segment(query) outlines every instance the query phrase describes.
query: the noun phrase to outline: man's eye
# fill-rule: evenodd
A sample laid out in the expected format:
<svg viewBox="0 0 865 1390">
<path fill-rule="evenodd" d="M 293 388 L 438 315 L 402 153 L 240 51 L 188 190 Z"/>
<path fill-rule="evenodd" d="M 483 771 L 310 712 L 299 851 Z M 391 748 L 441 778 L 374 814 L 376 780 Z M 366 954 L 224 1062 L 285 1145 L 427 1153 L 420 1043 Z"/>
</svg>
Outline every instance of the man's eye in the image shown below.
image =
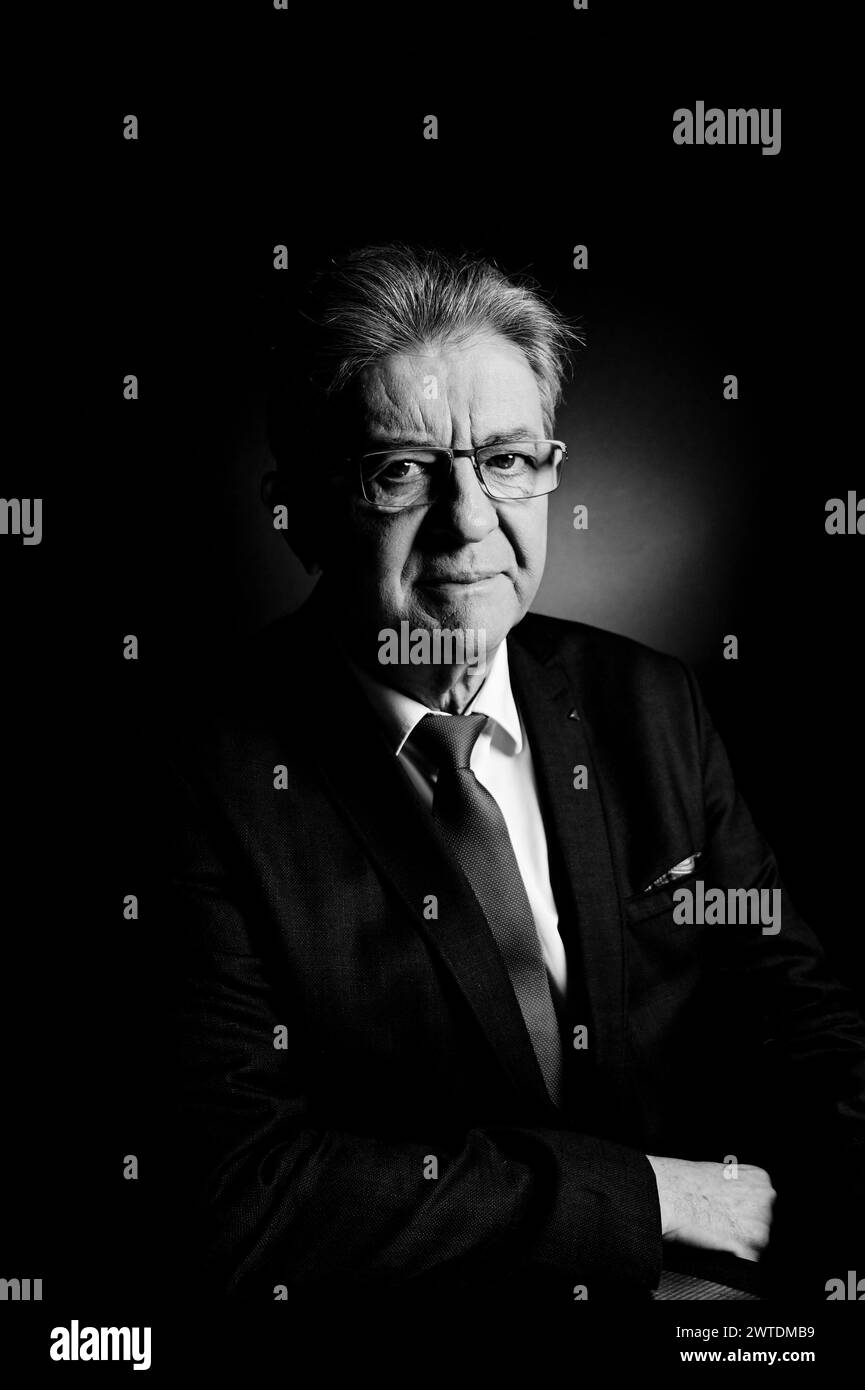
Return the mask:
<svg viewBox="0 0 865 1390">
<path fill-rule="evenodd" d="M 533 461 L 524 455 L 515 453 L 501 453 L 490 457 L 487 461 L 487 465 L 504 472 L 515 471 L 532 465 Z"/>
<path fill-rule="evenodd" d="M 421 476 L 425 470 L 424 464 L 417 460 L 409 458 L 398 458 L 385 463 L 377 475 L 381 479 L 389 481 L 405 481 Z"/>
</svg>

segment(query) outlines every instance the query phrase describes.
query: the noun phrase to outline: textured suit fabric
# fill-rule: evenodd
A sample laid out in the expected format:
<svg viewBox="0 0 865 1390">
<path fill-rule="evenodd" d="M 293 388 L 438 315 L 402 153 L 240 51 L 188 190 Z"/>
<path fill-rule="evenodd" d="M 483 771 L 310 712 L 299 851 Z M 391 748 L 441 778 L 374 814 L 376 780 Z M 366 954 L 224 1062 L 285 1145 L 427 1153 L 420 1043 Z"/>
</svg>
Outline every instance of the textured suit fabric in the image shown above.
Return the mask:
<svg viewBox="0 0 865 1390">
<path fill-rule="evenodd" d="M 335 653 L 316 601 L 263 633 L 207 716 L 200 710 L 182 730 L 172 759 L 170 929 L 178 999 L 178 1151 L 185 1156 L 212 1279 L 220 1290 L 267 1298 L 276 1284 L 308 1297 L 368 1293 L 538 1296 L 567 1303 L 577 1282 L 597 1296 L 648 1298 L 662 1269 L 660 1215 L 648 1153 L 763 1164 L 779 1186 L 779 1251 L 802 1250 L 813 1186 L 806 1163 L 831 1170 L 845 1195 L 859 1182 L 863 1129 L 863 1028 L 825 969 L 817 942 L 784 893 L 781 933 L 673 923 L 673 885 L 643 890 L 694 851 L 706 885 L 780 887 L 776 863 L 735 789 L 728 761 L 687 667 L 627 639 L 576 624 L 529 615 L 508 637 L 512 680 L 535 762 L 571 984 L 565 1034 L 584 1024 L 587 1047 L 567 1050 L 563 1109 L 552 1106 L 501 956 L 466 880 L 398 766 L 366 701 Z M 588 767 L 588 788 L 574 789 L 575 766 Z M 437 898 L 437 920 L 424 913 L 430 894 Z M 820 1286 L 834 1271 L 813 1267 Z"/>
<path fill-rule="evenodd" d="M 672 1271 L 665 1271 L 656 1290 L 652 1294 L 653 1299 L 657 1301 L 685 1300 L 696 1301 L 759 1301 L 758 1296 L 708 1280 L 699 1280 L 687 1275 L 682 1275 Z"/>
</svg>

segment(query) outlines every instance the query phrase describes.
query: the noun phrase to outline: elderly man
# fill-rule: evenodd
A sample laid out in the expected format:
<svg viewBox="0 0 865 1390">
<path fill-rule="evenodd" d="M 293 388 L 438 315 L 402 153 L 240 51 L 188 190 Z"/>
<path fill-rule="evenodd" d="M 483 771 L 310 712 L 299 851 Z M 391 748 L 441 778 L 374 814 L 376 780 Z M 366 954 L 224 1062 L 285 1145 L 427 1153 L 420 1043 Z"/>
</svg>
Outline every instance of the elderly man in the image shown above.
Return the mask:
<svg viewBox="0 0 865 1390">
<path fill-rule="evenodd" d="M 305 363 L 299 387 L 278 369 L 269 425 L 278 472 L 266 481 L 266 504 L 319 585 L 303 609 L 260 635 L 241 676 L 182 756 L 175 894 L 187 982 L 183 1003 L 185 1097 L 213 1266 L 222 1288 L 268 1298 L 356 1293 L 559 1298 L 650 1295 L 667 1265 L 702 1250 L 713 1278 L 755 1264 L 776 1241 L 785 1252 L 810 1251 L 826 1215 L 826 1163 L 843 1191 L 852 1190 L 863 1131 L 863 1030 L 780 883 L 775 862 L 735 789 L 727 759 L 686 666 L 618 635 L 529 613 L 544 571 L 549 501 L 568 454 L 553 422 L 572 333 L 543 299 L 486 262 L 397 246 L 354 252 L 318 278 L 303 317 Z"/>
</svg>

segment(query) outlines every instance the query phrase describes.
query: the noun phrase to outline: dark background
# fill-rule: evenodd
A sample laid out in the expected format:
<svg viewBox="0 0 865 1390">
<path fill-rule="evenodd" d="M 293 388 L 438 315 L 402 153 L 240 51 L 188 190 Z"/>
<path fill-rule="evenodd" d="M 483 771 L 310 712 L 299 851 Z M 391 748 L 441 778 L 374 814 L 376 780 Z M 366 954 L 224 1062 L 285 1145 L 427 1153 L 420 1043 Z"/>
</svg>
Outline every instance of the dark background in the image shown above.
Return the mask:
<svg viewBox="0 0 865 1390">
<path fill-rule="evenodd" d="M 551 502 L 549 563 L 536 609 L 618 630 L 693 662 L 756 821 L 776 850 L 790 890 L 844 979 L 865 999 L 861 892 L 862 685 L 857 648 L 862 539 L 825 535 L 825 500 L 865 486 L 852 422 L 857 380 L 847 341 L 851 267 L 856 264 L 844 89 L 817 88 L 804 78 L 807 38 L 780 7 L 730 5 L 699 18 L 689 9 L 593 5 L 585 15 L 555 4 L 529 21 L 486 4 L 468 20 L 442 6 L 388 17 L 338 9 L 323 16 L 324 36 L 262 6 L 181 17 L 157 7 L 113 21 L 114 62 L 98 72 L 64 129 L 69 162 L 52 183 L 43 237 L 63 232 L 63 292 L 29 315 L 10 378 L 29 440 L 3 467 L 4 496 L 44 496 L 45 536 L 39 548 L 2 538 L 5 674 L 3 913 L 8 965 L 3 986 L 8 1119 L 3 1182 L 10 1209 L 2 1275 L 42 1275 L 57 1319 L 130 1320 L 129 1297 L 155 1308 L 176 1279 L 169 1134 L 160 1103 L 171 1058 L 165 1046 L 160 983 L 173 949 L 148 911 L 152 841 L 162 808 L 153 770 L 175 700 L 213 687 L 242 636 L 299 602 L 309 587 L 257 499 L 266 460 L 260 393 L 269 348 L 308 272 L 331 251 L 390 238 L 476 249 L 533 278 L 587 333 L 557 428 L 571 451 L 566 480 Z M 783 149 L 674 147 L 671 112 L 700 99 L 722 107 L 783 107 Z M 49 345 L 70 397 L 32 388 Z M 122 897 L 140 893 L 140 920 L 122 920 Z M 138 374 L 141 400 L 122 401 L 122 376 Z M 273 244 L 289 244 L 291 269 L 272 270 Z M 139 635 L 139 662 L 120 659 L 124 634 Z M 122 1181 L 125 1153 L 139 1155 L 141 1180 Z M 142 123 L 137 144 L 120 138 L 128 111 Z M 589 506 L 589 532 L 572 530 L 575 502 Z M 724 374 L 738 375 L 739 401 L 722 400 Z M 726 633 L 739 636 L 739 661 L 721 659 Z M 589 271 L 572 269 L 574 244 L 588 245 Z M 427 113 L 439 116 L 438 142 L 421 138 Z"/>
</svg>

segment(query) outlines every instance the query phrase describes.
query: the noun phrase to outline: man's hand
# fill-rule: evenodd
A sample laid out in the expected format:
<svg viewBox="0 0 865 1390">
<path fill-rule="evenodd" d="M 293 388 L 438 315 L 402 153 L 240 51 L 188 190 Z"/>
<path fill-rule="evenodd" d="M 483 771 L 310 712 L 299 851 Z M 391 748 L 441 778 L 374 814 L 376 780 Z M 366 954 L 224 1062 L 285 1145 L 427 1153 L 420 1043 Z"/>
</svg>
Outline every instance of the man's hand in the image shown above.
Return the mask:
<svg viewBox="0 0 865 1390">
<path fill-rule="evenodd" d="M 663 1238 L 699 1248 L 725 1251 L 745 1260 L 758 1261 L 768 1243 L 772 1210 L 776 1195 L 768 1173 L 757 1166 L 738 1164 L 735 1178 L 725 1177 L 725 1164 L 647 1156 L 655 1174 L 660 1202 Z"/>
</svg>

